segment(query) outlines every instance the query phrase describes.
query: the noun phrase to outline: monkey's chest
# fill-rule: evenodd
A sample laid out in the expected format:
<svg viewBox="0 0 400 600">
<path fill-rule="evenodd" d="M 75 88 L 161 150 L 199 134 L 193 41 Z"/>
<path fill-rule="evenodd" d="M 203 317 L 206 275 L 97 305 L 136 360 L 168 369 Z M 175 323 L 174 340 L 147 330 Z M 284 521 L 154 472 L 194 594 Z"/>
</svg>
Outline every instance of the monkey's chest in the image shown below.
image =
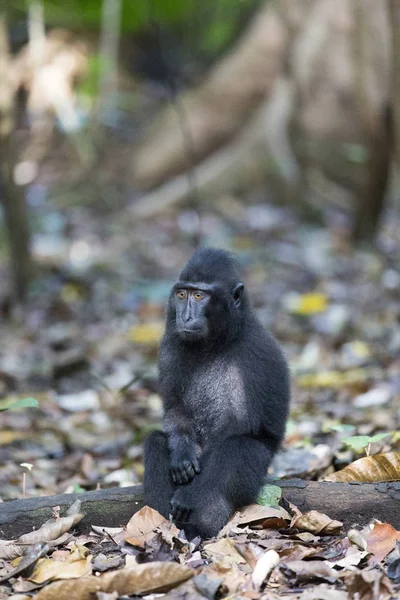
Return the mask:
<svg viewBox="0 0 400 600">
<path fill-rule="evenodd" d="M 226 433 L 230 435 L 241 430 L 246 420 L 246 400 L 242 376 L 238 368 L 234 365 L 225 365 L 221 363 L 217 363 L 210 368 L 195 370 L 184 392 L 183 399 L 186 410 L 194 427 L 198 444 L 203 445 L 211 438 L 219 434 Z"/>
</svg>

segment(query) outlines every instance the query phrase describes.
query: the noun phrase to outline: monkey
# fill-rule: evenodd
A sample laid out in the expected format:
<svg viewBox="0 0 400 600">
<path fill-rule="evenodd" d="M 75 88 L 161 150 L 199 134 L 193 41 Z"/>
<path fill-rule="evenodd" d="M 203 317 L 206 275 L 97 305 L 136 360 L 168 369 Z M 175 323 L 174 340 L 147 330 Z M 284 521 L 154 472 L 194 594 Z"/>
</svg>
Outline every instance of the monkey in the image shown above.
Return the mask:
<svg viewBox="0 0 400 600">
<path fill-rule="evenodd" d="M 204 539 L 214 537 L 229 519 L 236 509 L 254 502 L 265 482 L 268 468 L 284 437 L 290 401 L 290 382 L 288 365 L 280 346 L 270 333 L 265 330 L 251 308 L 247 292 L 239 274 L 237 262 L 230 253 L 221 249 L 205 248 L 196 251 L 182 271 L 170 294 L 167 306 L 165 332 L 159 347 L 159 382 L 164 411 L 162 431 L 153 431 L 147 438 L 144 448 L 144 502 L 172 521 L 191 539 L 199 536 Z"/>
</svg>

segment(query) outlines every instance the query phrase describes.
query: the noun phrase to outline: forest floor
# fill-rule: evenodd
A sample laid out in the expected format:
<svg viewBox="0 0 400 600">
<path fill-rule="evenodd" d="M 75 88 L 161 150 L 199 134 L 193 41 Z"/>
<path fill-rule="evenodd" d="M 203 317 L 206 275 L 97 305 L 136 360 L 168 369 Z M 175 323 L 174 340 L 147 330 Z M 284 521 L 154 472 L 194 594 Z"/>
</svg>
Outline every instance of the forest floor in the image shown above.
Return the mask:
<svg viewBox="0 0 400 600">
<path fill-rule="evenodd" d="M 262 190 L 249 198 L 221 196 L 194 209 L 182 208 L 148 222 L 134 222 L 125 204 L 114 206 L 103 192 L 100 200 L 86 200 L 81 190 L 77 202 L 66 192 L 55 195 L 42 183 L 31 186 L 30 206 L 34 228 L 33 246 L 37 272 L 26 311 L 11 311 L 6 293 L 1 292 L 0 351 L 0 476 L 2 501 L 139 483 L 143 477 L 142 442 L 149 430 L 160 426 L 161 402 L 157 388 L 157 345 L 163 330 L 164 308 L 170 286 L 191 253 L 199 215 L 204 242 L 236 252 L 257 316 L 282 344 L 290 363 L 293 383 L 293 401 L 285 444 L 269 471 L 276 477 L 322 479 L 368 453 L 372 455 L 400 450 L 400 215 L 388 207 L 375 248 L 352 248 L 344 219 L 327 211 L 324 226 L 307 223 L 292 208 L 275 206 Z M 336 522 L 328 527 L 320 515 L 301 520 L 297 508 L 264 509 L 265 513 L 241 515 L 225 529 L 224 536 L 207 544 L 185 542 L 171 525 L 147 511 L 134 518 L 127 530 L 73 534 L 80 515 L 61 527 L 50 550 L 37 547 L 30 564 L 37 564 L 32 574 L 16 565 L 13 554 L 0 544 L 0 598 L 35 593 L 38 598 L 72 598 L 70 584 L 83 577 L 72 596 L 77 600 L 97 597 L 103 600 L 149 593 L 178 586 L 167 598 L 291 598 L 337 600 L 357 597 L 367 600 L 398 597 L 400 578 L 400 534 L 388 524 L 345 532 Z M 39 402 L 37 407 L 3 410 L 15 401 L 30 398 Z M 3 255 L 0 277 L 5 284 L 5 259 Z M 89 576 L 107 571 L 101 579 Z M 49 541 L 41 535 L 34 542 Z"/>
</svg>

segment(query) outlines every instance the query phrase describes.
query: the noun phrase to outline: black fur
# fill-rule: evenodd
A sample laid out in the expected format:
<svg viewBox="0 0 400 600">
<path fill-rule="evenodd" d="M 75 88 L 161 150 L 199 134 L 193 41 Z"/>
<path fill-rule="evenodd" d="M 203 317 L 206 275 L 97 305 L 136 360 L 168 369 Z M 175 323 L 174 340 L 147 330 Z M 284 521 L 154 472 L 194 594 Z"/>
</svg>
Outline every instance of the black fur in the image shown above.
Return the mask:
<svg viewBox="0 0 400 600">
<path fill-rule="evenodd" d="M 251 310 L 246 292 L 240 280 L 236 263 L 228 252 L 210 248 L 197 251 L 180 274 L 178 283 L 172 289 L 168 304 L 166 330 L 159 351 L 160 384 L 164 407 L 163 432 L 151 433 L 145 444 L 145 502 L 167 517 L 171 513 L 176 524 L 184 528 L 188 536 L 212 537 L 222 528 L 236 508 L 254 501 L 264 483 L 268 467 L 284 436 L 290 397 L 289 373 L 286 361 L 276 341 L 263 328 Z"/>
</svg>

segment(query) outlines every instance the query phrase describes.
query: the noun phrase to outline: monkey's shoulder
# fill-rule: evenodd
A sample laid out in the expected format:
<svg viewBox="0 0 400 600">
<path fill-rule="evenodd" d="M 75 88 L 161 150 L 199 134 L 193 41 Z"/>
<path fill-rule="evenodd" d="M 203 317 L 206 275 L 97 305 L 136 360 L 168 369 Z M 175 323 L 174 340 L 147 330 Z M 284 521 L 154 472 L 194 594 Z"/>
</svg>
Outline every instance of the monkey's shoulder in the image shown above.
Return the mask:
<svg viewBox="0 0 400 600">
<path fill-rule="evenodd" d="M 284 354 L 280 345 L 273 335 L 254 317 L 244 333 L 241 345 L 240 354 L 245 357 L 249 357 L 258 363 L 263 362 L 263 363 L 279 365 L 280 363 L 284 368 L 287 364 Z"/>
</svg>

